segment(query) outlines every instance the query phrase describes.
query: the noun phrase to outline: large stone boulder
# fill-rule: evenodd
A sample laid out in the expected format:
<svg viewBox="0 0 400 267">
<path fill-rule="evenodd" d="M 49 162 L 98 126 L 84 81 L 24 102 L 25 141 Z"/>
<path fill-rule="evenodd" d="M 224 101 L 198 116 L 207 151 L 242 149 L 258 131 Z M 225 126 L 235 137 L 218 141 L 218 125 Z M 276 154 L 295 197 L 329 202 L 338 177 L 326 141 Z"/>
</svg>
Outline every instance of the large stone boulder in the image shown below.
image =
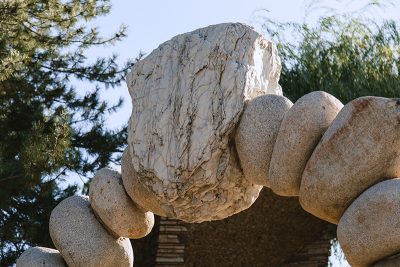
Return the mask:
<svg viewBox="0 0 400 267">
<path fill-rule="evenodd" d="M 129 239 L 115 237 L 106 230 L 96 218 L 90 205 L 88 197 L 82 196 L 72 196 L 62 201 L 52 212 L 50 217 L 49 226 L 50 235 L 54 244 L 61 254 L 69 267 L 77 267 L 81 266 L 90 267 L 108 266 L 123 267 L 133 267 L 133 251 Z"/>
<path fill-rule="evenodd" d="M 120 174 L 116 171 L 107 168 L 103 168 L 97 172 L 91 181 L 89 191 L 90 202 L 94 211 L 106 228 L 117 237 L 126 237 L 132 239 L 136 239 L 141 238 L 149 234 L 154 224 L 154 216 L 152 212 L 145 211 L 141 208 L 137 206 L 127 194 L 124 189 L 123 183 Z"/>
<path fill-rule="evenodd" d="M 344 106 L 323 136 L 308 162 L 304 171 L 302 178 L 299 197 L 302 207 L 307 211 L 320 218 L 336 224 L 346 209 L 356 197 L 369 187 L 384 179 L 400 177 L 400 100 L 377 97 L 362 97 L 352 101 Z"/>
<path fill-rule="evenodd" d="M 190 222 L 197 222 L 222 219 L 249 207 L 258 196 L 261 186 L 252 184 L 244 178 L 237 156 L 233 138 L 235 129 L 245 106 L 245 102 L 257 96 L 269 93 L 282 94 L 281 89 L 278 83 L 281 66 L 276 47 L 273 43 L 266 40 L 250 27 L 237 23 L 215 25 L 179 35 L 162 44 L 144 59 L 136 63 L 127 78 L 127 82 L 133 105 L 129 126 L 128 144 L 133 167 L 141 184 L 146 188 L 165 211 L 166 215 Z"/>
<path fill-rule="evenodd" d="M 16 267 L 67 267 L 67 266 L 61 255 L 57 250 L 49 248 L 41 247 L 31 247 L 23 252 L 16 262 Z"/>
<path fill-rule="evenodd" d="M 320 91 L 316 91 L 305 95 L 296 101 L 292 108 L 286 113 L 281 124 L 272 155 L 269 172 L 270 187 L 276 194 L 284 196 L 297 196 L 300 189 L 301 180 L 304 169 L 315 148 L 325 132 L 337 115 L 339 111 L 343 108 L 343 104 L 333 96 L 325 92 Z"/>
<path fill-rule="evenodd" d="M 280 127 L 282 121 L 286 112 L 290 109 L 293 104 L 290 100 L 282 96 L 276 95 L 264 95 L 255 98 L 250 101 L 244 112 L 238 127 L 235 139 L 237 149 L 242 168 L 246 178 L 252 183 L 269 187 L 269 179 L 268 175 L 271 158 Z"/>
<path fill-rule="evenodd" d="M 393 179 L 378 183 L 367 190 L 358 197 L 349 207 L 343 215 L 338 224 L 337 233 L 338 240 L 346 256 L 349 263 L 354 267 L 367 267 L 378 261 L 395 254 L 400 251 L 400 179 Z M 397 267 L 400 262 L 398 258 L 396 260 L 392 259 L 376 266 L 390 266 L 389 262 L 393 263 L 397 261 Z"/>
</svg>

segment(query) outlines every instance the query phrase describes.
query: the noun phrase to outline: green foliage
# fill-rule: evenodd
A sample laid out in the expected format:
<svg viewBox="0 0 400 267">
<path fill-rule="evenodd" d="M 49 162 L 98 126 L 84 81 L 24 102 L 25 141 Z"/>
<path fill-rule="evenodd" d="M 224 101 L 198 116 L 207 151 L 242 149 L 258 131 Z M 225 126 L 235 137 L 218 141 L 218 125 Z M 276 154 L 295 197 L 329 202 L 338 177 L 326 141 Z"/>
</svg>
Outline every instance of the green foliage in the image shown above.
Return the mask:
<svg viewBox="0 0 400 267">
<path fill-rule="evenodd" d="M 107 129 L 104 124 L 106 117 L 121 106 L 122 100 L 112 106 L 98 98 L 102 88 L 118 86 L 133 63 L 128 61 L 122 68 L 117 65 L 115 55 L 105 58 L 99 58 L 93 63 L 88 63 L 84 53 L 88 48 L 112 44 L 125 36 L 124 27 L 109 38 L 100 37 L 97 29 L 86 25 L 93 19 L 110 11 L 109 0 L 2 0 L 0 4 L 0 230 L 0 266 L 8 266 L 14 263 L 18 255 L 31 245 L 53 246 L 48 234 L 48 221 L 51 210 L 63 199 L 75 193 L 77 187 L 71 186 L 64 190 L 60 189 L 60 181 L 65 180 L 68 173 L 75 173 L 84 177 L 90 177 L 94 171 L 118 160 L 126 141 L 126 127 L 114 130 Z M 81 81 L 89 88 L 74 88 L 73 84 Z"/>
<path fill-rule="evenodd" d="M 331 93 L 345 103 L 360 96 L 373 95 L 387 97 L 400 97 L 399 73 L 400 65 L 400 29 L 397 21 L 384 20 L 379 23 L 362 15 L 365 13 L 356 13 L 358 17 L 351 14 L 335 14 L 321 17 L 314 26 L 304 23 L 278 23 L 270 20 L 264 25 L 267 31 L 277 41 L 283 65 L 280 84 L 288 97 L 295 100 L 309 92 L 317 90 L 321 90 Z M 288 32 L 292 38 L 289 42 L 287 37 Z M 375 4 L 369 3 L 367 7 Z"/>
</svg>

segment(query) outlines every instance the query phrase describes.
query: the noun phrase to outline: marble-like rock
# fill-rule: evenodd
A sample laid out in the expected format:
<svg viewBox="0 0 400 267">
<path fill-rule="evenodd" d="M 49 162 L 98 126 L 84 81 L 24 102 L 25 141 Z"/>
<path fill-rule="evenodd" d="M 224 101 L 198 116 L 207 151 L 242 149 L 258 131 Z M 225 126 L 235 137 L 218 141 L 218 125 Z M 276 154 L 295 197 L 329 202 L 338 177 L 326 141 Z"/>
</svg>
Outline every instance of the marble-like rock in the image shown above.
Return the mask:
<svg viewBox="0 0 400 267">
<path fill-rule="evenodd" d="M 61 202 L 55 207 L 50 216 L 49 227 L 50 235 L 55 246 L 60 252 L 69 267 L 81 266 L 90 267 L 94 267 L 105 266 L 109 267 L 113 266 L 117 267 L 122 266 L 133 266 L 133 250 L 129 239 L 120 237 L 120 238 L 115 237 L 106 230 L 96 218 L 94 213 L 90 205 L 89 198 L 84 196 L 71 196 Z"/>
<path fill-rule="evenodd" d="M 153 193 L 143 185 L 133 167 L 132 161 L 128 148 L 122 153 L 121 166 L 121 172 L 123 183 L 125 190 L 132 200 L 136 204 L 144 209 L 144 207 L 156 214 L 160 216 L 166 217 L 168 212 L 164 211 L 169 209 L 168 205 L 163 205 L 163 208 Z"/>
<path fill-rule="evenodd" d="M 271 158 L 280 127 L 282 121 L 286 112 L 290 109 L 293 104 L 290 100 L 282 96 L 276 95 L 264 95 L 255 98 L 250 101 L 243 114 L 237 130 L 235 138 L 236 146 L 239 157 L 246 179 L 252 183 L 269 187 L 270 182 L 268 175 Z"/>
<path fill-rule="evenodd" d="M 394 179 L 381 182 L 371 187 L 359 196 L 349 207 L 345 212 L 339 222 L 337 230 L 337 238 L 343 250 L 350 265 L 354 267 L 367 267 L 378 261 L 395 254 L 400 251 L 400 179 Z M 390 266 L 388 261 L 400 263 L 398 259 L 388 259 L 385 265 L 382 263 L 374 266 Z M 400 265 L 391 265 L 395 267 Z"/>
<path fill-rule="evenodd" d="M 197 222 L 222 219 L 249 207 L 258 196 L 261 187 L 250 183 L 243 176 L 234 145 L 233 135 L 247 100 L 266 93 L 283 94 L 278 83 L 281 65 L 276 46 L 265 39 L 250 27 L 239 23 L 227 23 L 214 25 L 177 36 L 162 44 L 144 59 L 136 63 L 131 72 L 126 78 L 133 105 L 129 126 L 128 143 L 133 166 L 138 178 L 143 186 L 154 195 L 155 201 L 159 203 L 161 208 L 168 207 L 165 212 L 168 216 L 191 222 Z"/>
<path fill-rule="evenodd" d="M 57 250 L 49 248 L 41 247 L 31 247 L 23 252 L 16 262 L 16 267 L 67 267 L 67 266 L 61 255 Z"/>
<path fill-rule="evenodd" d="M 292 108 L 286 113 L 280 127 L 279 131 L 273 151 L 269 171 L 270 188 L 277 194 L 284 196 L 298 196 L 303 172 L 307 162 L 318 143 L 329 126 L 343 107 L 343 104 L 333 96 L 325 92 L 320 91 L 316 91 L 305 95 L 296 101 Z"/>
<path fill-rule="evenodd" d="M 369 96 L 356 99 L 345 105 L 323 136 L 306 165 L 302 178 L 299 195 L 301 204 L 304 209 L 314 215 L 329 222 L 337 224 L 344 211 L 358 195 L 371 186 L 384 179 L 400 177 L 400 100 Z"/>
<path fill-rule="evenodd" d="M 108 229 L 117 237 L 126 237 L 132 239 L 136 239 L 141 238 L 150 233 L 154 223 L 154 216 L 152 212 L 145 211 L 137 206 L 127 194 L 124 188 L 121 176 L 118 172 L 107 168 L 103 168 L 96 173 L 90 184 L 89 193 L 89 197 L 92 208 L 107 230 Z"/>
</svg>

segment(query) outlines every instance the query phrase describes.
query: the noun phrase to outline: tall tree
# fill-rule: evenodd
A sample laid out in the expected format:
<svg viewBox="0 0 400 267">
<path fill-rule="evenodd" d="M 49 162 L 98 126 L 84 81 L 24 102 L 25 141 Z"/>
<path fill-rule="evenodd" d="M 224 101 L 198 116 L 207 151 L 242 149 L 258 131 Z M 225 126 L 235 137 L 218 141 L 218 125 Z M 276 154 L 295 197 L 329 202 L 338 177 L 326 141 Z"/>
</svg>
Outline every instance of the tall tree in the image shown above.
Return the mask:
<svg viewBox="0 0 400 267">
<path fill-rule="evenodd" d="M 357 12 L 341 13 L 334 10 L 326 16 L 320 17 L 316 24 L 287 22 L 281 23 L 268 19 L 264 25 L 267 31 L 277 43 L 282 61 L 282 72 L 280 83 L 286 95 L 294 101 L 306 93 L 317 90 L 321 90 L 331 93 L 345 103 L 357 97 L 368 95 L 374 95 L 386 97 L 400 97 L 400 80 L 399 76 L 400 64 L 400 32 L 399 21 L 374 18 L 369 17 L 367 11 L 374 7 L 383 8 L 386 1 L 372 1 L 368 2 L 366 6 Z M 290 33 L 290 38 L 286 35 Z"/>
<path fill-rule="evenodd" d="M 0 266 L 8 266 L 14 263 L 18 255 L 31 245 L 53 246 L 48 234 L 48 221 L 51 210 L 63 199 L 75 193 L 77 188 L 73 186 L 60 188 L 60 182 L 71 172 L 89 178 L 94 171 L 120 159 L 117 153 L 122 151 L 126 141 L 126 127 L 114 130 L 110 130 L 105 127 L 105 118 L 121 106 L 122 100 L 112 105 L 100 100 L 99 95 L 103 87 L 114 87 L 120 84 L 126 72 L 133 64 L 130 60 L 123 67 L 118 66 L 115 55 L 105 58 L 99 58 L 93 63 L 88 63 L 84 52 L 92 47 L 112 44 L 125 36 L 125 31 L 123 27 L 109 38 L 101 38 L 96 28 L 87 26 L 89 21 L 110 11 L 110 4 L 108 0 L 2 0 L 0 4 L 0 249 Z M 74 88 L 74 81 L 85 81 L 92 89 Z"/>
</svg>

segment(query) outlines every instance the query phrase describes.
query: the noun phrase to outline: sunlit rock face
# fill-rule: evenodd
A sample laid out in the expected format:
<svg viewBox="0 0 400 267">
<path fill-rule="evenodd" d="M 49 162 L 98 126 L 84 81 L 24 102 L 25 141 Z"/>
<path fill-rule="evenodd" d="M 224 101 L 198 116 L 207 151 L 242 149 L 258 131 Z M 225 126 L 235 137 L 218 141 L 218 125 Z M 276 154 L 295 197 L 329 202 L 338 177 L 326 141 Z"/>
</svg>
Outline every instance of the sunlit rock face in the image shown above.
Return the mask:
<svg viewBox="0 0 400 267">
<path fill-rule="evenodd" d="M 237 129 L 235 137 L 235 142 L 243 171 L 247 180 L 253 183 L 270 187 L 270 180 L 268 176 L 272 154 L 281 123 L 285 115 L 291 108 L 293 104 L 290 100 L 282 96 L 276 95 L 264 95 L 252 99 L 248 104 Z"/>
<path fill-rule="evenodd" d="M 67 267 L 67 266 L 61 255 L 57 250 L 49 248 L 43 247 L 31 247 L 23 252 L 15 264 L 19 267 Z"/>
<path fill-rule="evenodd" d="M 281 66 L 275 45 L 265 39 L 250 27 L 239 23 L 228 23 L 210 26 L 177 36 L 162 44 L 144 59 L 135 64 L 127 79 L 130 94 L 132 98 L 133 108 L 130 120 L 128 142 L 132 165 L 140 182 L 154 197 L 168 216 L 191 222 L 197 222 L 222 219 L 249 207 L 257 199 L 261 186 L 253 184 L 245 179 L 238 159 L 233 139 L 234 132 L 245 106 L 246 101 L 263 94 L 283 94 L 278 83 Z"/>
<path fill-rule="evenodd" d="M 394 99 L 370 96 L 364 96 L 351 101 L 344 106 L 330 125 L 310 157 L 303 172 L 299 194 L 299 199 L 303 209 L 317 217 L 332 223 L 337 224 L 345 211 L 356 198 L 368 188 L 381 181 L 390 178 L 400 177 L 400 126 L 400 99 Z"/>
<path fill-rule="evenodd" d="M 358 267 L 371 266 L 378 267 L 400 266 L 399 256 L 400 238 L 400 200 L 400 178 L 395 178 L 378 183 L 370 187 L 359 196 L 351 204 L 340 219 L 337 230 L 337 237 L 349 263 L 353 266 Z M 375 262 L 379 262 L 378 264 L 374 265 Z"/>
</svg>

